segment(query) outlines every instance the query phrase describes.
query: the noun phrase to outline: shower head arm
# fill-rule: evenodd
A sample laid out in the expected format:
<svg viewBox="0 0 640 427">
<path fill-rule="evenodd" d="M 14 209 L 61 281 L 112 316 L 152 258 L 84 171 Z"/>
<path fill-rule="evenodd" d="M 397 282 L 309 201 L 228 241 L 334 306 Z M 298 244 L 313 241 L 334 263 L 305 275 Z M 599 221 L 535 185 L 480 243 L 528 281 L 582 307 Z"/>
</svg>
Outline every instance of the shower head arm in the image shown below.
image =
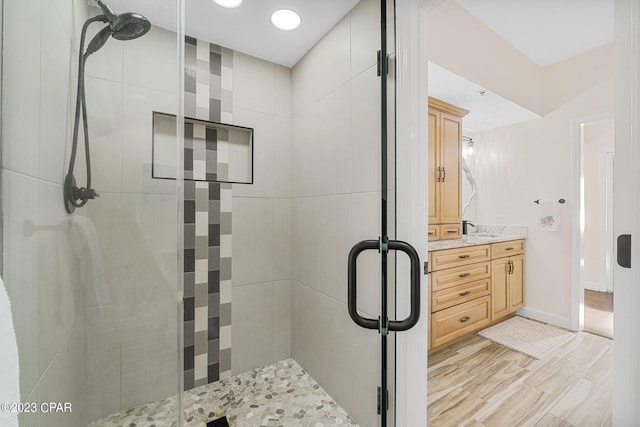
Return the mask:
<svg viewBox="0 0 640 427">
<path fill-rule="evenodd" d="M 117 16 L 109 6 L 104 3 L 100 0 L 96 0 L 96 2 L 101 9 L 103 13 L 107 20 L 107 21 L 104 22 L 108 22 L 112 23 L 116 16 Z"/>
</svg>

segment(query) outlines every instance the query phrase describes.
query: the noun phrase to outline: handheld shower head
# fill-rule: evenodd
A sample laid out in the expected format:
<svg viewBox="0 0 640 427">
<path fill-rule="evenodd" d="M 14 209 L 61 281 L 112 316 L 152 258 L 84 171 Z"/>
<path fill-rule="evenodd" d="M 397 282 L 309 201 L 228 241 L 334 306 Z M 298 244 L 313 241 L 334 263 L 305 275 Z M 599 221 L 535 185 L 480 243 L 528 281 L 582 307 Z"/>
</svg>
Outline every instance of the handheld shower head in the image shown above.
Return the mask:
<svg viewBox="0 0 640 427">
<path fill-rule="evenodd" d="M 150 30 L 151 24 L 144 16 L 134 13 L 115 14 L 111 8 L 100 0 L 95 0 L 104 14 L 87 19 L 83 25 L 80 40 L 78 68 L 78 88 L 76 94 L 76 104 L 71 155 L 67 174 L 65 178 L 63 194 L 66 212 L 71 213 L 76 209 L 83 206 L 91 199 L 99 197 L 95 190 L 91 188 L 91 168 L 89 144 L 89 134 L 87 120 L 84 77 L 85 64 L 88 57 L 104 46 L 110 36 L 118 40 L 131 40 L 142 36 Z M 82 116 L 83 125 L 87 179 L 86 187 L 78 188 L 73 174 L 74 170 L 77 151 L 79 128 L 79 123 Z M 89 26 L 96 21 L 108 24 L 95 35 L 84 50 L 86 33 Z"/>
<path fill-rule="evenodd" d="M 150 22 L 142 15 L 135 13 L 129 13 L 115 14 L 111 8 L 100 0 L 95 0 L 101 9 L 111 29 L 111 36 L 118 40 L 131 40 L 142 36 L 148 32 L 151 26 Z"/>
</svg>

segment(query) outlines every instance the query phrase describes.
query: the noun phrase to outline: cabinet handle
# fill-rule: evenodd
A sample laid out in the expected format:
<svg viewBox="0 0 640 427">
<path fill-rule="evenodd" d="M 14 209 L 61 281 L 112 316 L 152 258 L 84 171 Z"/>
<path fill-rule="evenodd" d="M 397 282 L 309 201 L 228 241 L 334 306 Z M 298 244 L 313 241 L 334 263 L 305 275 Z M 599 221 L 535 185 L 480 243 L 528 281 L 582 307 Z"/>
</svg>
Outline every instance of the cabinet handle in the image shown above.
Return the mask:
<svg viewBox="0 0 640 427">
<path fill-rule="evenodd" d="M 461 255 L 460 254 L 459 259 L 465 259 L 470 257 L 470 255 Z"/>
<path fill-rule="evenodd" d="M 446 231 L 448 232 L 446 233 L 453 234 L 458 232 L 458 230 L 456 229 L 451 229 Z"/>
<path fill-rule="evenodd" d="M 467 291 L 460 293 L 459 296 L 462 297 L 466 296 L 472 293 L 470 292 L 472 291 Z"/>
<path fill-rule="evenodd" d="M 465 274 L 460 274 L 459 277 L 462 278 L 468 277 L 472 274 L 470 273 L 463 273 Z"/>
<path fill-rule="evenodd" d="M 443 174 L 441 181 L 441 182 L 445 182 L 446 177 L 446 173 L 444 165 L 441 170 L 442 170 L 442 174 Z"/>
<path fill-rule="evenodd" d="M 514 250 L 514 247 L 509 247 L 504 250 L 508 251 Z"/>
<path fill-rule="evenodd" d="M 439 182 L 441 182 L 441 167 L 439 166 L 438 165 L 437 170 L 438 173 L 436 181 Z"/>
<path fill-rule="evenodd" d="M 514 270 L 514 266 L 513 261 L 509 260 L 508 263 L 509 265 L 509 269 L 508 274 L 513 274 Z"/>
<path fill-rule="evenodd" d="M 431 230 L 433 231 L 429 231 L 428 234 L 430 236 L 435 234 L 435 231 Z"/>
<path fill-rule="evenodd" d="M 459 319 L 458 321 L 461 323 L 465 323 L 469 321 L 471 319 L 470 316 L 466 316 L 464 317 Z"/>
</svg>

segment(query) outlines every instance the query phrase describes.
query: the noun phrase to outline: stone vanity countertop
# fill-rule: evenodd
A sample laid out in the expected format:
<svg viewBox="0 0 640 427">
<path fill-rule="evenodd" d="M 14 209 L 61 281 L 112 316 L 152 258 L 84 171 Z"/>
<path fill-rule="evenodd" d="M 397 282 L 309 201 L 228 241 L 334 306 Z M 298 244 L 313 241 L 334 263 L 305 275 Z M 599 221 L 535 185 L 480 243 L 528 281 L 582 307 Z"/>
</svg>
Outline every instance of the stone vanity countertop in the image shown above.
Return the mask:
<svg viewBox="0 0 640 427">
<path fill-rule="evenodd" d="M 434 251 L 487 244 L 496 243 L 505 241 L 526 239 L 526 233 L 522 232 L 523 233 L 508 233 L 510 234 L 502 233 L 497 234 L 485 233 L 475 233 L 463 236 L 463 238 L 459 239 L 433 241 L 428 243 L 428 252 Z"/>
</svg>

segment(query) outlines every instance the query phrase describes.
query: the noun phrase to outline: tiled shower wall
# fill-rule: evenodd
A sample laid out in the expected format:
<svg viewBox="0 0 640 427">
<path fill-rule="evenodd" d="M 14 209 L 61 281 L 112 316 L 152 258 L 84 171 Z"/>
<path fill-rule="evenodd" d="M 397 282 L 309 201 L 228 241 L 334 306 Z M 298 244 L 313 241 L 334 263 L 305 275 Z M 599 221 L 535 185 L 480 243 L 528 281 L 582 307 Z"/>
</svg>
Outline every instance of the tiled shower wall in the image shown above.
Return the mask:
<svg viewBox="0 0 640 427">
<path fill-rule="evenodd" d="M 20 426 L 79 426 L 98 418 L 176 393 L 176 248 L 175 182 L 151 180 L 151 111 L 176 113 L 178 80 L 175 35 L 154 26 L 144 38 L 123 42 L 111 39 L 87 61 L 86 78 L 87 106 L 92 149 L 93 185 L 101 196 L 70 216 L 64 211 L 61 186 L 69 156 L 76 81 L 79 33 L 84 20 L 99 13 L 85 1 L 5 0 L 6 18 L 3 73 L 3 148 L 2 193 L 4 204 L 4 276 L 11 299 L 20 357 L 21 401 L 26 402 L 71 402 L 74 412 L 63 414 L 23 414 Z M 84 183 L 84 166 L 78 161 L 75 174 L 79 182 Z M 94 23 L 86 37 L 89 41 L 101 26 Z M 77 158 L 85 157 L 81 149 Z"/>
<path fill-rule="evenodd" d="M 222 130 L 207 132 L 202 126 L 186 126 L 185 150 L 185 389 L 290 357 L 291 329 L 291 131 L 290 104 L 291 84 L 290 69 L 193 38 L 186 38 L 185 116 L 254 128 L 254 184 L 231 184 L 208 182 L 212 180 L 225 181 L 228 168 L 227 138 Z"/>
<path fill-rule="evenodd" d="M 87 62 L 86 79 L 95 189 L 102 196 L 70 216 L 63 209 L 61 184 L 69 155 L 69 143 L 75 84 L 79 29 L 86 18 L 99 13 L 85 1 L 5 0 L 5 12 L 13 18 L 6 22 L 4 50 L 4 101 L 3 122 L 4 276 L 13 307 L 20 355 L 22 400 L 72 401 L 75 412 L 60 417 L 50 416 L 41 423 L 38 415 L 21 420 L 21 425 L 77 425 L 175 394 L 175 275 L 175 182 L 151 179 L 152 111 L 177 114 L 177 72 L 175 33 L 155 27 L 141 39 L 125 42 L 111 40 Z M 234 97 L 223 97 L 221 67 L 220 120 L 255 129 L 254 185 L 233 185 L 233 193 L 220 191 L 221 259 L 233 259 L 233 284 L 220 280 L 220 299 L 235 302 L 230 316 L 235 333 L 226 337 L 234 350 L 230 365 L 234 374 L 291 356 L 291 166 L 290 69 L 235 52 L 233 56 Z M 230 227 L 236 244 L 223 245 Z M 22 31 L 26 22 L 39 22 L 27 34 Z M 197 319 L 205 321 L 209 345 L 209 313 Z M 221 170 L 220 146 L 216 146 L 217 170 Z M 206 216 L 215 216 L 218 208 L 208 205 Z M 233 204 L 234 222 L 224 219 Z M 84 182 L 83 168 L 77 168 L 77 181 Z M 232 116 L 225 116 L 227 102 L 231 102 Z M 195 309 L 195 237 L 194 233 L 194 305 Z M 83 225 L 96 230 L 82 234 Z M 220 311 L 221 325 L 229 316 Z M 99 25 L 86 36 L 90 41 Z M 30 231 L 29 224 L 45 227 Z M 90 247 L 96 257 L 88 256 Z"/>
<path fill-rule="evenodd" d="M 186 123 L 185 127 L 184 174 L 185 179 L 184 224 L 184 386 L 185 390 L 229 377 L 231 373 L 231 272 L 232 264 L 231 251 L 232 239 L 231 184 L 218 182 L 228 180 L 228 131 L 209 127 L 199 123 Z M 233 51 L 187 36 L 185 43 L 185 116 L 215 122 L 232 123 L 232 95 Z"/>
<path fill-rule="evenodd" d="M 379 89 L 380 81 L 376 74 L 376 53 L 379 43 L 379 1 L 362 0 L 295 65 L 292 71 L 293 104 L 294 250 L 293 313 L 292 356 L 361 425 L 377 425 L 375 390 L 378 384 L 379 340 L 375 332 L 358 328 L 349 318 L 347 308 L 347 255 L 354 242 L 379 237 L 380 207 L 380 170 Z M 379 281 L 377 254 L 363 253 L 358 262 L 358 308 L 374 319 L 378 314 L 378 296 L 376 285 Z M 393 195 L 390 191 L 390 206 L 393 206 Z"/>
</svg>

